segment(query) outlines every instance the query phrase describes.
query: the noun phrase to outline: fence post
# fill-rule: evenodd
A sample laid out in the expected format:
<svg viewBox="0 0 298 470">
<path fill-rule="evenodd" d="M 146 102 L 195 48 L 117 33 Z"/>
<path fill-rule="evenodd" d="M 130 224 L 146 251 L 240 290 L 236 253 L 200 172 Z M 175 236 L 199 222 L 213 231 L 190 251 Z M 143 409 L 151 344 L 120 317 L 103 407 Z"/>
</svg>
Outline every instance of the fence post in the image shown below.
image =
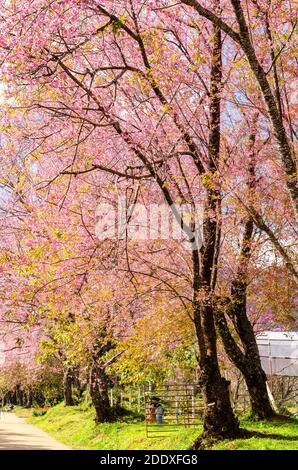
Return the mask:
<svg viewBox="0 0 298 470">
<path fill-rule="evenodd" d="M 193 423 L 195 419 L 195 387 L 193 384 L 191 388 L 192 394 L 192 413 Z"/>
<path fill-rule="evenodd" d="M 138 413 L 140 413 L 141 409 L 141 391 L 139 386 L 138 388 Z"/>
</svg>

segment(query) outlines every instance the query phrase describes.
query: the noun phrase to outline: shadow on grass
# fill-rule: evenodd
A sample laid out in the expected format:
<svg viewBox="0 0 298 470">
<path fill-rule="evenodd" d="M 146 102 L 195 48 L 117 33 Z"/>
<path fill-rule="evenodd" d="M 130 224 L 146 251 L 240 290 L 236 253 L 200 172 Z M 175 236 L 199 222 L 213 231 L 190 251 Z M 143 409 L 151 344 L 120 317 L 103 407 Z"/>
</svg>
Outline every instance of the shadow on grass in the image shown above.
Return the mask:
<svg viewBox="0 0 298 470">
<path fill-rule="evenodd" d="M 298 436 L 291 436 L 283 434 L 271 432 L 266 432 L 266 430 L 262 431 L 254 430 L 248 430 L 244 428 L 240 430 L 243 435 L 239 438 L 245 439 L 246 438 L 248 439 L 254 437 L 263 438 L 267 438 L 279 440 L 298 441 Z M 298 431 L 298 421 L 290 416 L 282 415 L 277 415 L 270 420 L 263 422 L 273 427 L 279 428 L 283 424 L 296 425 Z M 245 426 L 255 425 L 256 423 L 262 421 L 254 420 L 249 420 L 241 424 Z"/>
<path fill-rule="evenodd" d="M 196 439 L 191 448 L 193 450 L 203 450 L 212 449 L 215 445 L 221 441 L 224 442 L 231 442 L 237 440 L 246 440 L 254 438 L 265 439 L 273 439 L 279 441 L 285 441 L 298 442 L 298 436 L 288 435 L 283 434 L 276 432 L 276 433 L 264 430 L 265 431 L 252 430 L 241 428 L 239 434 L 235 437 L 228 439 L 224 439 L 209 437 L 204 438 L 200 437 Z M 287 424 L 296 424 L 298 432 L 298 424 L 297 420 L 287 416 L 280 415 L 271 420 L 266 421 L 266 424 L 276 428 L 280 427 L 282 423 Z M 247 421 L 242 425 L 249 426 L 256 425 L 256 421 Z"/>
<path fill-rule="evenodd" d="M 112 410 L 115 421 L 129 423 L 137 423 L 144 422 L 145 418 L 144 414 L 133 410 L 130 410 L 120 406 L 114 406 Z"/>
<path fill-rule="evenodd" d="M 298 435 L 296 436 L 291 436 L 275 433 L 269 433 L 257 431 L 245 431 L 243 435 L 239 438 L 242 439 L 248 439 L 256 437 L 257 438 L 269 439 L 273 439 L 283 441 L 297 441 L 298 443 Z"/>
</svg>

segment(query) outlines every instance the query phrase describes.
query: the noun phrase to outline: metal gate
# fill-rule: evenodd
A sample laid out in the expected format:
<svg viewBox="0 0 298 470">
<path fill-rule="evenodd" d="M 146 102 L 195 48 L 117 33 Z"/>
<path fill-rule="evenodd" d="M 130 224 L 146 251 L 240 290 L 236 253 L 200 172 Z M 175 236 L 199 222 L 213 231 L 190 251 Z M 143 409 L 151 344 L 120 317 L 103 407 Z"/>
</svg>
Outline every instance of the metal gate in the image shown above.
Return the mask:
<svg viewBox="0 0 298 470">
<path fill-rule="evenodd" d="M 180 427 L 198 426 L 201 422 L 203 410 L 203 405 L 199 387 L 195 384 L 166 384 L 156 388 L 145 386 L 144 393 L 146 428 L 146 435 L 148 438 L 163 437 L 168 437 L 173 433 L 178 431 Z"/>
</svg>

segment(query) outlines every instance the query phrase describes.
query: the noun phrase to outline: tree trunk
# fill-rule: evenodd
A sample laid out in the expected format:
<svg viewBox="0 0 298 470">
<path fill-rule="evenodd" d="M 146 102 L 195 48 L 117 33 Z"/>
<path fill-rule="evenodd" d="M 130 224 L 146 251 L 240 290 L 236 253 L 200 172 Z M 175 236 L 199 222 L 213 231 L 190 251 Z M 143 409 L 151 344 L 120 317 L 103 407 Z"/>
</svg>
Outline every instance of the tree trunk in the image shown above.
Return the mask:
<svg viewBox="0 0 298 470">
<path fill-rule="evenodd" d="M 23 402 L 22 404 L 22 391 L 19 384 L 16 387 L 15 399 L 16 405 L 18 405 L 22 406 Z"/>
<path fill-rule="evenodd" d="M 218 258 L 218 249 L 221 227 L 221 194 L 216 183 L 217 165 L 220 149 L 221 86 L 222 74 L 222 45 L 220 28 L 214 27 L 212 61 L 210 84 L 210 113 L 208 156 L 208 171 L 213 184 L 206 185 L 206 195 L 204 203 L 204 210 L 203 231 L 204 243 L 200 250 L 193 250 L 193 301 L 194 319 L 199 349 L 199 381 L 204 403 L 204 422 L 203 437 L 226 438 L 239 436 L 239 423 L 232 409 L 227 381 L 221 376 L 217 356 L 217 341 L 214 317 L 214 310 L 212 299 L 216 282 Z M 198 440 L 194 444 L 194 448 L 198 448 Z"/>
<path fill-rule="evenodd" d="M 267 380 L 266 375 L 262 369 L 256 370 L 252 367 L 248 366 L 246 372 L 245 376 L 245 381 L 247 385 L 250 398 L 252 413 L 255 418 L 263 420 L 273 418 L 276 414 L 271 405 L 266 385 Z"/>
<path fill-rule="evenodd" d="M 242 300 L 240 296 L 236 297 L 236 311 L 234 314 L 233 323 L 243 345 L 245 359 L 240 369 L 247 385 L 250 398 L 253 415 L 259 419 L 269 419 L 273 417 L 275 413 L 271 406 L 267 390 L 266 383 L 267 379 L 262 367 L 253 327 L 247 317 L 246 310 L 246 292 L 244 292 L 245 298 Z"/>
<path fill-rule="evenodd" d="M 204 422 L 203 437 L 226 438 L 239 436 L 239 423 L 233 412 L 231 405 L 228 383 L 221 375 L 217 358 L 216 335 L 212 307 L 206 306 L 200 308 L 200 315 L 201 321 L 196 314 L 195 321 L 200 351 L 199 368 L 199 381 L 204 403 Z"/>
<path fill-rule="evenodd" d="M 73 370 L 73 387 L 75 387 L 77 391 L 79 397 L 81 398 L 84 390 L 86 389 L 86 386 L 83 385 L 80 380 L 80 371 L 79 367 L 75 367 Z"/>
<path fill-rule="evenodd" d="M 237 274 L 232 283 L 231 290 L 232 303 L 230 311 L 230 317 L 242 344 L 244 353 L 244 360 L 240 362 L 241 370 L 247 385 L 250 397 L 252 412 L 255 417 L 259 419 L 269 419 L 273 417 L 275 413 L 271 405 L 266 386 L 266 376 L 262 368 L 257 344 L 254 331 L 247 315 L 247 300 L 248 270 L 251 254 L 251 246 L 253 238 L 254 220 L 250 214 L 243 222 L 244 230 L 242 244 L 240 252 Z M 253 197 L 256 188 L 255 169 L 255 155 L 254 151 L 255 141 L 255 133 L 252 133 L 249 138 L 251 151 L 249 162 L 249 177 L 247 185 L 248 187 L 248 198 Z"/>
<path fill-rule="evenodd" d="M 111 422 L 113 419 L 113 415 L 112 410 L 109 399 L 108 390 L 108 378 L 103 368 L 95 361 L 91 364 L 89 379 L 89 391 L 91 398 L 93 404 L 96 412 L 96 416 L 95 421 L 98 423 L 107 422 Z"/>
<path fill-rule="evenodd" d="M 266 375 L 263 371 L 253 330 L 248 319 L 234 319 L 233 323 L 235 322 L 238 326 L 236 329 L 244 349 L 243 352 L 239 347 L 229 329 L 223 312 L 218 312 L 216 324 L 224 345 L 225 350 L 229 358 L 242 373 L 247 386 L 250 398 L 252 414 L 256 419 L 269 419 L 275 416 L 275 412 L 272 408 L 268 394 L 266 384 Z M 246 328 L 242 325 L 246 323 Z"/>
<path fill-rule="evenodd" d="M 30 408 L 32 407 L 33 399 L 33 395 L 31 390 L 28 390 L 27 394 L 26 407 L 26 408 Z"/>
<path fill-rule="evenodd" d="M 243 236 L 239 255 L 237 271 L 236 275 L 231 285 L 231 298 L 226 306 L 219 301 L 218 310 L 216 316 L 216 324 L 222 339 L 226 352 L 231 360 L 242 373 L 248 388 L 251 404 L 252 412 L 255 417 L 259 419 L 269 419 L 273 417 L 275 413 L 271 405 L 266 386 L 266 376 L 262 368 L 257 344 L 253 328 L 247 316 L 247 299 L 248 271 L 251 255 L 251 246 L 253 238 L 254 220 L 252 216 L 248 215 L 243 221 Z M 248 195 L 248 200 L 254 197 L 256 187 L 255 168 L 255 131 L 249 137 L 250 152 L 248 168 L 249 174 L 247 183 Z M 242 350 L 238 347 L 226 321 L 225 314 L 230 318 L 242 345 Z"/>
<path fill-rule="evenodd" d="M 63 378 L 63 386 L 64 402 L 65 406 L 74 406 L 74 403 L 72 394 L 73 374 L 73 369 L 70 367 L 66 367 L 64 371 Z"/>
</svg>

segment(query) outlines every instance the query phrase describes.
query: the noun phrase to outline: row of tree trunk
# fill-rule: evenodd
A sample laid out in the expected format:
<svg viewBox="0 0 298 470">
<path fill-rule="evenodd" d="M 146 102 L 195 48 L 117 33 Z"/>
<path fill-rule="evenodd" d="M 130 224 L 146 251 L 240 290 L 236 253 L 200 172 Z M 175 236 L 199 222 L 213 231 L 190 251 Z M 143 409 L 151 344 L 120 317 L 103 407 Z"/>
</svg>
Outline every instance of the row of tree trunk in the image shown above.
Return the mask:
<svg viewBox="0 0 298 470">
<path fill-rule="evenodd" d="M 30 389 L 26 391 L 22 390 L 20 386 L 18 384 L 13 391 L 10 391 L 6 393 L 2 400 L 2 406 L 5 406 L 9 404 L 22 406 L 24 407 L 31 408 L 32 406 L 33 397 L 32 392 Z"/>
</svg>

